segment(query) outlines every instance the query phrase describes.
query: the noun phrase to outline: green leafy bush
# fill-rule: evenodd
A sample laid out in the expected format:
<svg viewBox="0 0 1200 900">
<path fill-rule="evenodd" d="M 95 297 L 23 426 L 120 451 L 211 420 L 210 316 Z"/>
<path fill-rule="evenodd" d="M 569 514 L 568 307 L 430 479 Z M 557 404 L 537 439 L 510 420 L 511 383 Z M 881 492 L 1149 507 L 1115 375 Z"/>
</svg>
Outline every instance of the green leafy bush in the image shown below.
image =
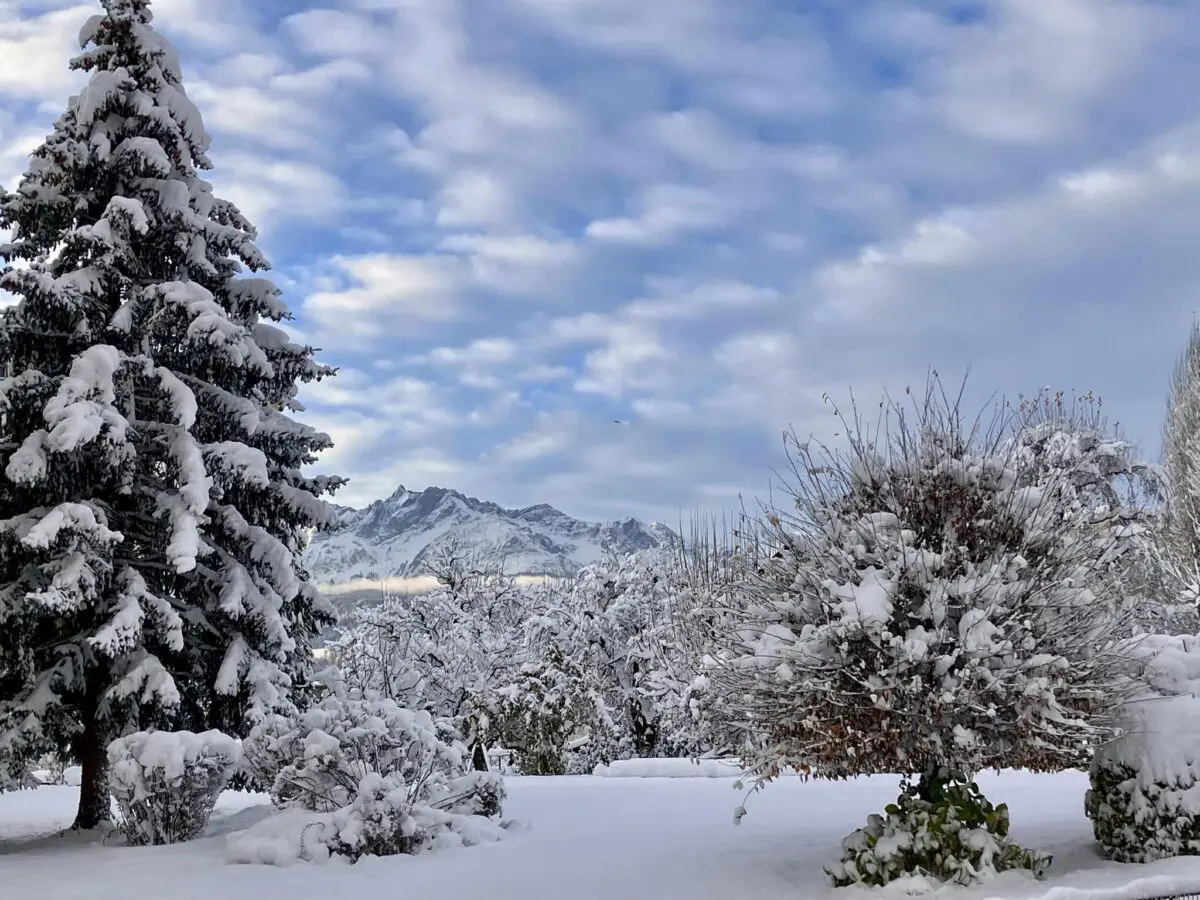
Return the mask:
<svg viewBox="0 0 1200 900">
<path fill-rule="evenodd" d="M 1040 878 L 1050 865 L 1051 857 L 1021 847 L 1010 840 L 1007 805 L 993 806 L 974 783 L 957 774 L 940 771 L 937 777 L 921 779 L 917 784 L 905 784 L 897 802 L 885 807 L 886 817 L 872 814 L 865 828 L 857 830 L 843 841 L 843 857 L 825 869 L 837 887 L 859 884 L 881 886 L 905 876 L 921 876 L 961 885 L 983 882 L 1003 870 L 1026 869 Z"/>
<path fill-rule="evenodd" d="M 1175 856 L 1200 855 L 1200 807 L 1189 799 L 1196 785 L 1195 779 L 1188 776 L 1157 782 L 1129 765 L 1101 759 L 1091 767 L 1091 788 L 1085 796 L 1085 812 L 1092 822 L 1093 832 L 1106 859 L 1124 863 L 1144 863 Z"/>
</svg>

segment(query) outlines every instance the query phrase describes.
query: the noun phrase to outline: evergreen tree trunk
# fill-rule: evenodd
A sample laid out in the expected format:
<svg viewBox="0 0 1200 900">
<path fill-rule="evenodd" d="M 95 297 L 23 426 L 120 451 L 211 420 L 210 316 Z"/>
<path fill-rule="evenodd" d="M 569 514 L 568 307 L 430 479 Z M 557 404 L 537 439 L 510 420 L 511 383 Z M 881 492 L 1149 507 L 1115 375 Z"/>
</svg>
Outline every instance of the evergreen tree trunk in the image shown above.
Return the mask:
<svg viewBox="0 0 1200 900">
<path fill-rule="evenodd" d="M 83 730 L 79 738 L 78 755 L 82 771 L 79 803 L 73 829 L 93 829 L 111 819 L 111 802 L 108 779 L 107 745 L 104 728 L 96 716 L 96 702 L 90 695 L 84 711 Z"/>
</svg>

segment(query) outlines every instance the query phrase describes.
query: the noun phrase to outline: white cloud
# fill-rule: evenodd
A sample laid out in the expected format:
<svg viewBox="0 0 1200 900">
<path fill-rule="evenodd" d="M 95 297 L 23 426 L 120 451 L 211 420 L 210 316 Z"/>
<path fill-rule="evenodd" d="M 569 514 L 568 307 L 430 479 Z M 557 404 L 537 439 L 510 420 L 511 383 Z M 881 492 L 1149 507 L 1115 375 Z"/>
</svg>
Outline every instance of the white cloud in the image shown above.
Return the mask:
<svg viewBox="0 0 1200 900">
<path fill-rule="evenodd" d="M 506 338 L 482 338 L 472 342 L 464 348 L 439 347 L 428 354 L 428 359 L 436 364 L 456 365 L 482 363 L 502 363 L 511 361 L 517 354 L 516 343 Z"/>
<path fill-rule="evenodd" d="M 439 250 L 460 254 L 465 258 L 475 283 L 483 287 L 516 295 L 544 297 L 551 292 L 584 261 L 578 245 L 569 240 L 544 238 L 529 234 L 473 234 L 455 233 L 447 236 L 438 243 Z"/>
<path fill-rule="evenodd" d="M 308 9 L 289 16 L 282 22 L 285 30 L 295 37 L 300 46 L 308 53 L 328 57 L 344 57 L 385 53 L 389 50 L 389 37 L 386 29 L 381 28 L 368 17 L 353 12 L 330 9 Z"/>
<path fill-rule="evenodd" d="M 1006 0 L 988 3 L 984 18 L 977 23 L 956 28 L 943 52 L 933 56 L 927 70 L 934 108 L 953 126 L 975 136 L 1017 143 L 1035 143 L 1055 138 L 1079 125 L 1108 87 L 1124 76 L 1148 48 L 1148 39 L 1161 25 L 1151 5 L 1118 0 L 1061 0 L 1052 4 L 1031 0 Z"/>
<path fill-rule="evenodd" d="M 985 0 L 969 5 L 888 0 L 797 11 L 763 0 L 495 0 L 343 0 L 278 19 L 278 5 L 233 0 L 155 0 L 156 23 L 180 44 L 187 86 L 214 136 L 214 185 L 252 217 L 299 318 L 291 330 L 329 352 L 342 374 L 306 392 L 311 418 L 340 442 L 322 465 L 354 476 L 354 502 L 388 494 L 397 485 L 446 484 L 515 506 L 547 500 L 577 514 L 616 518 L 633 512 L 666 520 L 761 492 L 780 457 L 779 430 L 831 428 L 825 392 L 841 399 L 852 384 L 862 397 L 923 378 L 927 364 L 955 374 L 970 363 L 984 393 L 1056 383 L 1101 388 L 1136 435 L 1152 442 L 1170 356 L 1196 302 L 1195 243 L 1200 236 L 1200 108 L 1188 87 L 1200 74 L 1200 8 L 1126 0 Z M 0 3 L 0 176 L 7 187 L 78 83 L 65 64 L 92 3 Z"/>
<path fill-rule="evenodd" d="M 27 167 L 29 155 L 44 141 L 44 135 L 36 132 L 19 133 L 12 129 L 14 133 L 10 134 L 10 126 L 6 126 L 0 118 L 0 186 L 14 188 Z"/>
<path fill-rule="evenodd" d="M 914 223 L 908 234 L 889 244 L 864 247 L 855 259 L 829 262 L 815 273 L 814 286 L 822 301 L 816 315 L 862 319 L 883 314 L 912 313 L 923 302 L 916 295 L 932 276 L 962 287 L 962 304 L 977 308 L 979 294 L 994 295 L 994 277 L 972 288 L 970 280 L 994 269 L 1007 270 L 1000 283 L 1020 282 L 1027 273 L 1035 277 L 1048 267 L 1078 271 L 1084 277 L 1101 245 L 1111 254 L 1110 242 L 1121 255 L 1141 256 L 1147 239 L 1146 223 L 1172 206 L 1200 210 L 1200 149 L 1190 153 L 1167 153 L 1119 167 L 1104 165 L 1063 176 L 1047 188 L 998 203 L 951 211 Z M 1174 215 L 1149 226 L 1155 231 L 1166 231 L 1166 241 L 1176 243 L 1183 235 L 1170 235 L 1176 220 Z M 1027 303 L 1032 298 L 1016 296 L 1013 303 Z"/>
<path fill-rule="evenodd" d="M 438 195 L 436 220 L 439 225 L 450 227 L 497 224 L 511 220 L 517 210 L 517 202 L 514 190 L 494 174 L 486 171 L 467 169 L 449 174 Z"/>
<path fill-rule="evenodd" d="M 779 299 L 781 293 L 773 288 L 756 286 L 740 281 L 720 279 L 695 283 L 677 279 L 654 279 L 650 281 L 651 296 L 628 303 L 619 310 L 619 314 L 635 320 L 656 321 L 701 318 L 707 315 L 728 311 L 752 312 Z"/>
<path fill-rule="evenodd" d="M 667 378 L 663 365 L 672 358 L 655 333 L 648 328 L 616 323 L 609 327 L 602 347 L 587 354 L 585 361 L 585 372 L 575 385 L 578 391 L 618 398 L 634 390 L 651 388 L 663 383 Z"/>
<path fill-rule="evenodd" d="M 706 190 L 683 185 L 653 185 L 646 191 L 638 203 L 638 212 L 635 216 L 593 220 L 586 226 L 586 234 L 596 240 L 645 245 L 666 244 L 685 232 L 702 231 L 719 225 L 725 221 L 729 211 L 726 198 L 719 199 Z"/>
<path fill-rule="evenodd" d="M 211 178 L 218 193 L 235 204 L 261 231 L 268 234 L 285 216 L 288 221 L 325 222 L 337 218 L 347 202 L 347 191 L 339 178 L 320 166 L 304 161 L 246 153 L 227 153 L 221 159 L 221 165 Z"/>
<path fill-rule="evenodd" d="M 392 432 L 402 435 L 406 439 L 424 439 L 440 432 L 445 432 L 461 423 L 464 419 L 450 408 L 448 392 L 443 386 L 406 375 L 380 380 L 354 368 L 342 368 L 337 377 L 310 385 L 305 392 L 306 401 L 313 401 L 321 407 L 361 415 Z"/>
<path fill-rule="evenodd" d="M 456 294 L 460 278 L 457 259 L 443 256 L 410 256 L 390 254 L 372 254 L 358 257 L 333 257 L 329 264 L 350 283 L 338 290 L 320 290 L 309 295 L 304 303 L 304 315 L 323 329 L 323 333 L 345 347 L 382 341 L 399 333 L 408 332 L 430 322 L 452 321 L 463 313 Z"/>
<path fill-rule="evenodd" d="M 382 75 L 381 85 L 415 108 L 423 124 L 409 135 L 396 130 L 398 159 L 440 181 L 433 199 L 435 219 L 444 226 L 508 227 L 528 214 L 522 202 L 540 164 L 543 178 L 560 155 L 563 144 L 574 140 L 579 124 L 571 107 L 546 88 L 517 68 L 475 58 L 464 33 L 466 14 L 460 0 L 420 0 L 404 4 L 357 0 L 358 13 L 301 13 L 288 18 L 287 27 L 307 52 L 324 57 L 352 57 L 365 60 Z"/>
<path fill-rule="evenodd" d="M 656 398 L 638 398 L 631 402 L 631 408 L 641 418 L 652 420 L 684 420 L 694 412 L 691 404 L 676 400 Z"/>
<path fill-rule="evenodd" d="M 542 413 L 537 416 L 532 428 L 502 443 L 484 458 L 506 465 L 522 465 L 537 461 L 549 456 L 564 454 L 577 446 L 580 424 L 578 414 L 573 412 L 559 413 Z"/>
<path fill-rule="evenodd" d="M 517 373 L 518 380 L 525 382 L 552 382 L 571 378 L 574 374 L 574 370 L 570 366 L 560 365 L 537 364 L 524 369 Z"/>
<path fill-rule="evenodd" d="M 350 61 L 341 61 L 297 72 L 284 71 L 284 62 L 277 57 L 245 54 L 233 59 L 232 65 L 206 73 L 215 80 L 192 80 L 187 86 L 189 97 L 204 111 L 206 127 L 213 133 L 234 136 L 244 141 L 274 150 L 321 149 L 322 143 L 329 139 L 329 118 L 324 101 L 338 90 L 351 90 L 368 82 L 371 74 L 366 67 Z"/>
<path fill-rule="evenodd" d="M 78 36 L 82 25 L 96 12 L 93 4 L 64 4 L 52 6 L 32 16 L 22 15 L 22 3 L 9 1 L 0 4 L 0 93 L 16 99 L 45 100 L 65 99 L 66 95 L 82 83 L 81 76 L 66 67 L 66 60 L 79 52 Z"/>
<path fill-rule="evenodd" d="M 835 101 L 835 82 L 828 50 L 822 35 L 804 17 L 782 14 L 760 3 L 733 5 L 715 0 L 664 0 L 654 3 L 624 0 L 516 0 L 537 23 L 553 27 L 576 42 L 628 58 L 649 58 L 669 65 L 692 79 L 691 88 L 742 111 L 769 116 L 794 116 L 826 111 Z"/>
</svg>

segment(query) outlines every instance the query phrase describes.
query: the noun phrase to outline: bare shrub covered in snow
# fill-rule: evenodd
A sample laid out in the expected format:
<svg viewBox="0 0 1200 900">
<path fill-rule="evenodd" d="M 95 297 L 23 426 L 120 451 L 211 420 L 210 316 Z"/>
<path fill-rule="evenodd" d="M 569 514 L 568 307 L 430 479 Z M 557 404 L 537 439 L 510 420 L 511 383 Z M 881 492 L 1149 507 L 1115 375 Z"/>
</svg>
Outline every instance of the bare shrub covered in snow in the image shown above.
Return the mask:
<svg viewBox="0 0 1200 900">
<path fill-rule="evenodd" d="M 1168 482 L 1162 468 L 1139 459 L 1134 447 L 1104 418 L 1102 400 L 1090 393 L 1069 398 L 1062 392 L 1043 391 L 1021 402 L 1015 411 L 1012 446 L 1018 458 L 1023 483 L 1036 485 L 1054 481 L 1063 485 L 1063 504 L 1073 515 L 1080 537 L 1094 541 L 1095 572 L 1120 588 L 1110 592 L 1118 599 L 1122 621 L 1130 633 L 1194 633 L 1200 626 L 1196 610 L 1195 557 L 1180 553 L 1171 536 L 1185 525 L 1186 509 L 1164 518 Z"/>
<path fill-rule="evenodd" d="M 874 773 L 917 773 L 917 796 L 926 802 L 945 788 L 943 770 L 970 775 L 984 768 L 1017 767 L 1048 772 L 1085 763 L 1092 748 L 1111 732 L 1122 656 L 1113 639 L 1117 623 L 1114 587 L 1096 572 L 1098 543 L 1078 528 L 1070 465 L 1030 480 L 1003 420 L 964 422 L 957 399 L 946 397 L 935 378 L 911 409 L 887 399 L 873 428 L 856 416 L 844 421 L 850 445 L 845 453 L 795 441 L 795 511 L 771 513 L 742 557 L 740 577 L 728 584 L 711 618 L 722 626 L 709 636 L 709 673 L 721 715 L 747 732 L 744 762 L 761 783 L 788 766 L 830 779 Z"/>
<path fill-rule="evenodd" d="M 568 626 L 558 640 L 572 649 L 580 665 L 592 672 L 613 728 L 617 758 L 697 755 L 711 748 L 698 725 L 691 688 L 697 669 L 677 635 L 676 622 L 694 608 L 692 586 L 689 582 L 679 546 L 610 557 L 577 573 L 566 601 Z"/>
<path fill-rule="evenodd" d="M 345 686 L 356 697 L 393 699 L 402 707 L 428 710 L 434 717 L 451 719 L 470 745 L 479 743 L 496 690 L 514 681 L 523 665 L 536 660 L 541 649 L 530 628 L 554 602 L 555 585 L 523 584 L 503 573 L 495 562 L 488 563 L 480 551 L 452 542 L 440 547 L 428 565 L 440 587 L 422 595 L 387 596 L 381 605 L 355 609 L 343 618 L 341 636 L 330 647 L 330 656 L 343 673 Z"/>
<path fill-rule="evenodd" d="M 241 758 L 241 748 L 236 740 L 217 731 L 200 733 L 155 731 L 134 733 L 114 741 L 108 747 L 110 788 L 120 813 L 119 827 L 130 845 L 167 844 L 190 840 L 198 836 L 206 825 L 220 794 Z"/>
<path fill-rule="evenodd" d="M 1084 803 L 1097 840 L 1107 858 L 1121 862 L 1146 862 L 1179 855 L 1200 855 L 1200 725 L 1200 637 L 1154 635 L 1139 641 L 1131 650 L 1134 655 L 1130 677 L 1138 688 L 1123 709 L 1122 735 L 1098 749 L 1090 768 L 1091 787 Z"/>
<path fill-rule="evenodd" d="M 322 845 L 332 852 L 356 858 L 364 854 L 415 853 L 436 841 L 444 830 L 472 843 L 483 833 L 495 833 L 495 825 L 470 819 L 498 817 L 505 794 L 502 780 L 491 773 L 471 771 L 468 750 L 447 722 L 434 720 L 428 712 L 403 709 L 391 700 L 367 700 L 330 697 L 296 717 L 270 716 L 255 727 L 244 742 L 245 762 L 257 782 L 271 785 L 270 793 L 277 806 L 305 809 L 320 815 L 307 819 L 305 827 L 321 822 Z"/>
</svg>

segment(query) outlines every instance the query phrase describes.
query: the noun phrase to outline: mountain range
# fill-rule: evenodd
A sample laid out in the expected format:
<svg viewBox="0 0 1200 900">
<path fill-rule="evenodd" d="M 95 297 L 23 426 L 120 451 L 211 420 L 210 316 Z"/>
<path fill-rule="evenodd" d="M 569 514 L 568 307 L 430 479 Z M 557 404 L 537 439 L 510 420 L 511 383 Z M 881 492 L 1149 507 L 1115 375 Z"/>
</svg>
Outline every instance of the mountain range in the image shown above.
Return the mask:
<svg viewBox="0 0 1200 900">
<path fill-rule="evenodd" d="M 626 553 L 663 545 L 677 539 L 674 532 L 664 525 L 632 519 L 604 524 L 580 521 L 544 503 L 521 509 L 508 509 L 439 486 L 413 492 L 401 486 L 387 499 L 376 501 L 361 509 L 338 507 L 337 524 L 315 534 L 303 557 L 316 582 L 328 586 L 422 577 L 431 551 L 452 540 L 487 548 L 489 555 L 503 559 L 506 572 L 512 575 L 566 575 L 601 559 L 606 551 Z"/>
</svg>

